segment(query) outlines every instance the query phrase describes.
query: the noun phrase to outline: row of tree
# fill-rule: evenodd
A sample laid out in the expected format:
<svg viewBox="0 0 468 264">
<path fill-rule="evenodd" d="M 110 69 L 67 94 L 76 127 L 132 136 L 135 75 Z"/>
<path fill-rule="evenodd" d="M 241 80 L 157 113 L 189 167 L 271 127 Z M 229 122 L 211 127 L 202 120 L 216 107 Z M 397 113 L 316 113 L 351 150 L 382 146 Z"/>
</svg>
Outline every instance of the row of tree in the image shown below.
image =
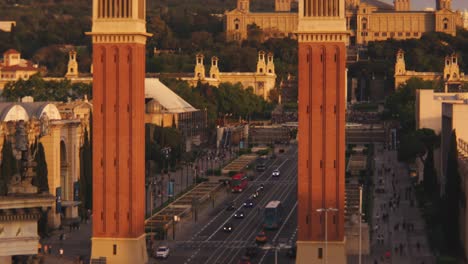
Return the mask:
<svg viewBox="0 0 468 264">
<path fill-rule="evenodd" d="M 2 95 L 7 101 L 14 102 L 18 101 L 25 96 L 29 96 L 33 97 L 35 101 L 58 101 L 65 102 L 69 99 L 75 100 L 78 99 L 83 99 L 85 95 L 90 99 L 92 98 L 92 84 L 80 83 L 71 83 L 71 81 L 66 79 L 59 81 L 47 81 L 37 74 L 26 80 L 21 79 L 17 81 L 7 83 L 3 90 Z"/>
</svg>

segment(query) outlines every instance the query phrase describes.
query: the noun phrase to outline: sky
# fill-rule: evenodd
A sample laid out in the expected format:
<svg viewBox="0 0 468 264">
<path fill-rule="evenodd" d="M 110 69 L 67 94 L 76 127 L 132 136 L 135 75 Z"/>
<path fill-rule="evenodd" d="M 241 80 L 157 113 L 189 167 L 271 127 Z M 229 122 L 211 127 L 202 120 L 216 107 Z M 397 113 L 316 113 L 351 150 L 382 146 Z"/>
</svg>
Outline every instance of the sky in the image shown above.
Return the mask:
<svg viewBox="0 0 468 264">
<path fill-rule="evenodd" d="M 414 10 L 421 10 L 425 8 L 426 7 L 435 7 L 435 4 L 436 0 L 411 0 L 411 8 Z M 467 9 L 468 11 L 468 0 L 452 0 L 452 9 L 456 10 L 459 9 L 463 9 L 461 10 Z M 390 4 L 393 4 L 393 0 L 382 0 L 380 1 L 386 2 Z"/>
</svg>

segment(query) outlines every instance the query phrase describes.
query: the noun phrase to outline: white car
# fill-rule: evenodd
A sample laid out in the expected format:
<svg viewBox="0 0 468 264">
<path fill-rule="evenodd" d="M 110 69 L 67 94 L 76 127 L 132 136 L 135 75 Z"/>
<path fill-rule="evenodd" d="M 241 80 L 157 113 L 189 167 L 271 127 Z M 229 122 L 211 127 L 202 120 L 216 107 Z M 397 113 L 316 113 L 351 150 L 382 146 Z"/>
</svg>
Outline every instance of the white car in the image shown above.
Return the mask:
<svg viewBox="0 0 468 264">
<path fill-rule="evenodd" d="M 276 177 L 280 176 L 280 171 L 277 169 L 276 169 L 272 172 L 272 176 Z"/>
<path fill-rule="evenodd" d="M 156 258 L 164 258 L 164 259 L 168 258 L 170 250 L 169 249 L 167 246 L 160 246 L 156 251 Z"/>
</svg>

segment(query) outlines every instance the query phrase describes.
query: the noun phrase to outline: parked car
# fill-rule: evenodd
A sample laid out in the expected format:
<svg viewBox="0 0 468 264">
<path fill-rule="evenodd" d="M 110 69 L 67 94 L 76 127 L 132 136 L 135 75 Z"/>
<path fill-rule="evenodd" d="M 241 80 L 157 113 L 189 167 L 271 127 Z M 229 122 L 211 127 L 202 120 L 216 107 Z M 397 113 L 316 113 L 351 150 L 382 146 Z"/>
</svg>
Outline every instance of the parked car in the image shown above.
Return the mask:
<svg viewBox="0 0 468 264">
<path fill-rule="evenodd" d="M 170 249 L 166 246 L 161 246 L 157 248 L 156 253 L 156 258 L 163 258 L 165 259 L 169 257 L 169 255 Z"/>
</svg>

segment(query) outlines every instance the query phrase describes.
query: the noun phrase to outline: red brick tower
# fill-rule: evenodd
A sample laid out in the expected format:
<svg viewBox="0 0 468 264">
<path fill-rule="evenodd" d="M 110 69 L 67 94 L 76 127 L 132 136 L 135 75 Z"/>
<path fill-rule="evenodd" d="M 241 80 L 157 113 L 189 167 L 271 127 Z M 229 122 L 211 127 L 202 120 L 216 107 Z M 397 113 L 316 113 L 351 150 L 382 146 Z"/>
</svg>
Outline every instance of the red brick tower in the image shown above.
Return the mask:
<svg viewBox="0 0 468 264">
<path fill-rule="evenodd" d="M 144 90 L 145 68 L 145 46 L 147 37 L 145 19 L 145 0 L 93 0 L 93 24 L 91 33 L 93 44 L 93 190 L 93 217 L 92 258 L 106 257 L 108 263 L 147 263 L 144 223 L 145 190 L 144 185 L 144 145 Z"/>
<path fill-rule="evenodd" d="M 344 228 L 344 201 L 345 185 L 344 181 L 345 167 L 345 75 L 346 45 L 347 39 L 344 0 L 299 0 L 299 23 L 298 27 L 299 57 L 299 116 L 298 213 L 298 255 L 296 263 L 305 263 L 310 264 L 321 263 L 339 264 L 346 263 Z"/>
</svg>

